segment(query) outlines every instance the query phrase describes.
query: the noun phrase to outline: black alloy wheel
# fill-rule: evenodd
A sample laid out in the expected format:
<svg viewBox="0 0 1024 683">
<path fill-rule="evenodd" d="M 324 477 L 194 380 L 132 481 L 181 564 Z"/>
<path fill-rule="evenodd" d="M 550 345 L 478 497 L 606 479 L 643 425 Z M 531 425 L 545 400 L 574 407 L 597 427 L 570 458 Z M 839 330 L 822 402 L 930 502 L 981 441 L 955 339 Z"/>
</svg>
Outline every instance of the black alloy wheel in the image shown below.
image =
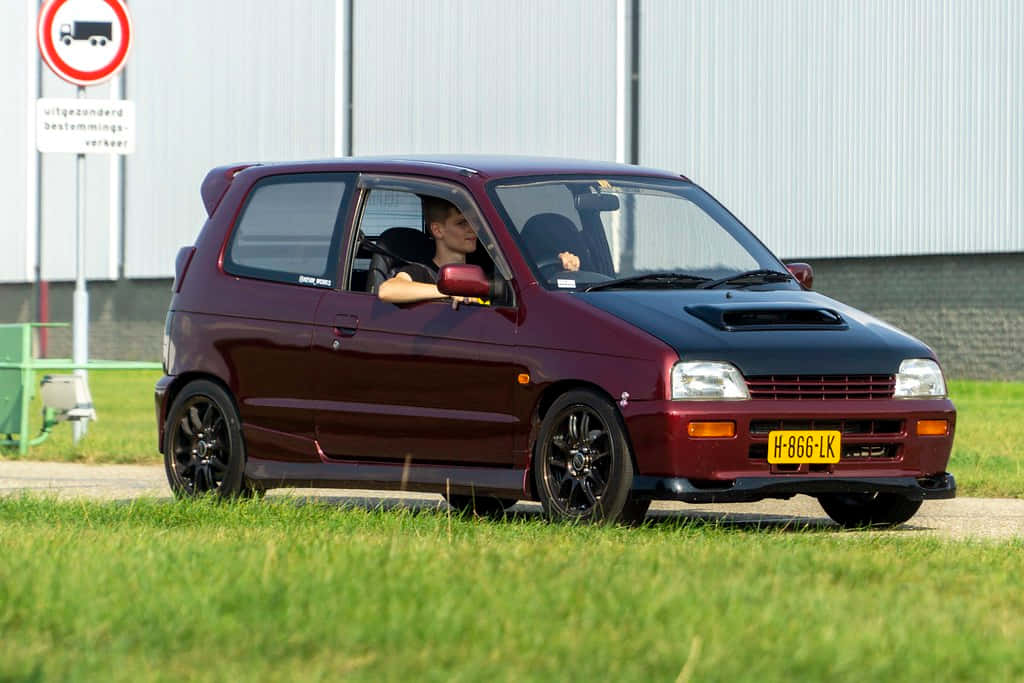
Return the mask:
<svg viewBox="0 0 1024 683">
<path fill-rule="evenodd" d="M 169 412 L 165 426 L 165 469 L 171 489 L 177 497 L 197 497 L 210 494 L 225 498 L 258 494 L 257 490 L 244 478 L 245 452 L 238 413 L 230 396 L 218 385 L 206 380 L 199 380 L 186 385 L 176 398 Z"/>
<path fill-rule="evenodd" d="M 551 406 L 542 423 L 535 448 L 534 469 L 535 481 L 546 515 L 553 520 L 601 521 L 634 523 L 642 521 L 650 501 L 634 500 L 630 493 L 633 477 L 632 458 L 619 413 L 610 402 L 592 391 L 576 390 L 559 397 Z"/>
<path fill-rule="evenodd" d="M 870 493 L 827 494 L 819 495 L 819 502 L 828 516 L 844 528 L 889 527 L 904 523 L 914 516 L 922 504 L 922 500 L 913 500 L 897 494 L 876 492 Z"/>
</svg>

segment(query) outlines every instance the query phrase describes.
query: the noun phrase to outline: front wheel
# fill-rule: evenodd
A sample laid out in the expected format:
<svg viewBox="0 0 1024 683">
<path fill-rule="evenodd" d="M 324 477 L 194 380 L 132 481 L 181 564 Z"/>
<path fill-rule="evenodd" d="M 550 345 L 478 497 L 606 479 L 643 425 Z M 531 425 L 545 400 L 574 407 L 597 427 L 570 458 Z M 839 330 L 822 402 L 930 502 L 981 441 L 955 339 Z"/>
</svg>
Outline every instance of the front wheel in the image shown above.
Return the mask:
<svg viewBox="0 0 1024 683">
<path fill-rule="evenodd" d="M 844 528 L 889 527 L 904 523 L 914 516 L 922 504 L 922 500 L 913 500 L 897 494 L 876 492 L 868 494 L 857 493 L 843 494 L 827 494 L 819 496 L 819 502 L 827 515 Z"/>
<path fill-rule="evenodd" d="M 631 452 L 621 419 L 615 407 L 606 399 L 592 391 L 576 390 L 567 393 L 555 400 L 543 420 L 536 442 L 533 468 L 536 487 L 546 516 L 552 520 L 594 522 L 616 522 L 635 523 L 641 521 L 649 503 L 632 499 L 631 490 L 634 471 Z"/>
<path fill-rule="evenodd" d="M 224 498 L 244 496 L 250 488 L 244 478 L 245 450 L 238 412 L 229 394 L 217 384 L 206 380 L 196 380 L 186 385 L 174 400 L 165 423 L 165 469 L 170 487 L 178 498 L 192 498 L 210 494 Z"/>
</svg>

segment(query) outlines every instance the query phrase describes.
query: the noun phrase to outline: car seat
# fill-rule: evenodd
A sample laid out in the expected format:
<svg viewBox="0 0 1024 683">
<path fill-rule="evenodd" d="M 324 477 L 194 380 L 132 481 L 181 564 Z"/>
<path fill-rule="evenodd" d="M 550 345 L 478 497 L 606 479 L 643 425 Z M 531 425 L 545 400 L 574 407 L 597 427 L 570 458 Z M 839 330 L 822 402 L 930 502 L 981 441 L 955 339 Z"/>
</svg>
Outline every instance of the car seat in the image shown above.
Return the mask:
<svg viewBox="0 0 1024 683">
<path fill-rule="evenodd" d="M 572 221 L 564 215 L 549 212 L 535 215 L 526 221 L 520 234 L 521 240 L 527 254 L 537 267 L 549 270 L 553 267 L 561 270 L 558 258 L 559 253 L 567 251 L 577 255 L 581 261 L 581 269 L 586 269 L 586 265 L 590 259 L 590 253 L 580 232 Z"/>
<path fill-rule="evenodd" d="M 364 240 L 363 247 L 372 254 L 367 277 L 367 292 L 376 294 L 381 283 L 393 277 L 395 270 L 411 263 L 427 264 L 431 262 L 435 253 L 434 241 L 421 230 L 407 227 L 393 227 L 386 230 L 374 241 Z"/>
</svg>

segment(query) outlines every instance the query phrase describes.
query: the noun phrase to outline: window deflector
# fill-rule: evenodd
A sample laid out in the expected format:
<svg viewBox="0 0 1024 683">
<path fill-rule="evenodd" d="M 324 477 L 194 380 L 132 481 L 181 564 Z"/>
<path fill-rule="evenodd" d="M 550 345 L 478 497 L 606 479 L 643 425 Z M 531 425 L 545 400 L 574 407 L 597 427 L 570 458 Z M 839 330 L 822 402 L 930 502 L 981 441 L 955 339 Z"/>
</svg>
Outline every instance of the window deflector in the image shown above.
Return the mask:
<svg viewBox="0 0 1024 683">
<path fill-rule="evenodd" d="M 507 282 L 513 279 L 511 269 L 497 245 L 491 229 L 467 191 L 460 186 L 449 182 L 425 179 L 374 174 L 359 174 L 356 185 L 362 189 L 391 190 L 426 194 L 449 200 L 478 228 L 477 235 L 478 240 L 494 263 L 497 271 Z"/>
</svg>

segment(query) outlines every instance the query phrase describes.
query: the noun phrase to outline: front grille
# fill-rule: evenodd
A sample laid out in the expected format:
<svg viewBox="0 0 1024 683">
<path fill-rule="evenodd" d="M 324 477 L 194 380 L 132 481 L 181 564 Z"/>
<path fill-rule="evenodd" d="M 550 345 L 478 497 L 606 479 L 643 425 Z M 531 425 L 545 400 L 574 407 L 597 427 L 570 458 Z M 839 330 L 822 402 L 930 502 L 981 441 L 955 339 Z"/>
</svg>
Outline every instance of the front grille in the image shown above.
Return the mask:
<svg viewBox="0 0 1024 683">
<path fill-rule="evenodd" d="M 783 430 L 809 431 L 820 430 L 839 431 L 845 441 L 847 437 L 868 436 L 898 436 L 903 433 L 904 425 L 903 420 L 879 419 L 848 419 L 844 420 L 752 420 L 749 429 L 750 436 L 756 439 L 767 439 L 771 431 Z M 844 444 L 841 448 L 841 460 L 888 458 L 896 458 L 899 454 L 899 445 L 894 443 Z M 748 458 L 764 461 L 767 457 L 768 443 L 754 443 L 749 447 Z"/>
<path fill-rule="evenodd" d="M 864 444 L 862 445 L 843 446 L 841 450 L 841 459 L 894 458 L 897 456 L 898 445 L 894 444 Z"/>
<path fill-rule="evenodd" d="M 767 437 L 771 431 L 786 430 L 808 431 L 815 430 L 832 430 L 839 431 L 843 435 L 897 435 L 903 432 L 903 424 L 902 420 L 857 419 L 853 420 L 757 420 L 750 422 L 750 435 L 755 436 Z"/>
<path fill-rule="evenodd" d="M 746 381 L 752 399 L 785 400 L 837 400 L 886 399 L 892 397 L 895 385 L 895 377 L 891 375 L 773 375 L 748 377 Z"/>
<path fill-rule="evenodd" d="M 841 446 L 841 461 L 851 460 L 897 458 L 899 453 L 899 444 L 885 443 L 887 444 L 862 444 Z M 768 444 L 753 444 L 749 447 L 748 458 L 755 460 L 767 460 Z M 799 468 L 799 464 L 785 465 L 775 465 L 781 471 L 791 470 L 796 472 Z"/>
</svg>

